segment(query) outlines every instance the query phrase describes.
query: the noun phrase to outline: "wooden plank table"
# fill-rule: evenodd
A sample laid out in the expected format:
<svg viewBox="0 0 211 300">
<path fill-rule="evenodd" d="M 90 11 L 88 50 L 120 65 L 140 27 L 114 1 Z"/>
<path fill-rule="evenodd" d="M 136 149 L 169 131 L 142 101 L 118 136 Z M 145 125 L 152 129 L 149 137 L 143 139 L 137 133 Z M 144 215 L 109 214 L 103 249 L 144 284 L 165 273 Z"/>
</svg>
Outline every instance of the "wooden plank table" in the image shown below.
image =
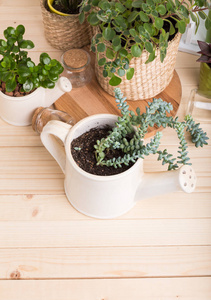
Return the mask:
<svg viewBox="0 0 211 300">
<path fill-rule="evenodd" d="M 64 177 L 58 165 L 43 146 L 38 135 L 30 127 L 13 127 L 0 119 L 0 299 L 5 300 L 133 300 L 170 300 L 174 299 L 197 300 L 211 300 L 211 150 L 210 145 L 199 150 L 190 145 L 189 154 L 198 178 L 197 186 L 194 194 L 186 194 L 179 192 L 146 200 L 139 203 L 128 213 L 114 220 L 96 220 L 78 213 L 69 203 L 64 193 L 63 183 Z M 6 26 L 16 26 L 22 23 L 26 28 L 26 38 L 33 40 L 36 46 L 30 53 L 33 60 L 38 61 L 38 57 L 41 52 L 48 52 L 51 57 L 59 59 L 62 52 L 54 49 L 47 43 L 44 37 L 41 13 L 38 0 L 0 0 L 0 39 Z M 190 92 L 198 84 L 199 67 L 195 56 L 179 52 L 177 58 L 176 69 L 182 84 L 182 98 L 178 113 L 179 117 L 183 117 Z M 170 129 L 165 129 L 161 147 L 176 154 L 177 139 Z M 160 171 L 164 169 L 154 156 L 145 158 L 145 172 Z M 203 121 L 202 126 L 211 138 L 210 121 Z M 70 95 L 76 99 L 81 93 L 79 89 Z"/>
</svg>

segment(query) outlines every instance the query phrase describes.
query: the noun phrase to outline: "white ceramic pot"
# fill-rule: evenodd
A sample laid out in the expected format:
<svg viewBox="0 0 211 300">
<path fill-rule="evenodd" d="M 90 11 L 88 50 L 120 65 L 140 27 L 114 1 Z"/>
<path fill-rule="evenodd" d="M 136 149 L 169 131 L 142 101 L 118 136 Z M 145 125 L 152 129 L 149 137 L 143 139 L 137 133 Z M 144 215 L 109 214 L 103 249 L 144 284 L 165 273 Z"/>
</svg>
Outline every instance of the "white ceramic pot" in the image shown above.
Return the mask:
<svg viewBox="0 0 211 300">
<path fill-rule="evenodd" d="M 0 117 L 8 123 L 12 125 L 20 126 L 24 126 L 32 124 L 32 117 L 34 112 L 36 108 L 41 106 L 43 107 L 47 107 L 51 105 L 61 96 L 66 92 L 70 92 L 72 88 L 70 81 L 65 77 L 60 77 L 53 89 L 45 89 L 41 87 L 37 89 L 32 93 L 26 96 L 20 97 L 12 97 L 6 95 L 0 91 Z"/>
<path fill-rule="evenodd" d="M 106 114 L 101 114 L 88 117 L 82 120 L 72 127 L 68 124 L 53 120 L 48 123 L 44 128 L 41 134 L 41 140 L 45 146 L 58 163 L 65 175 L 65 180 L 64 184 L 66 195 L 70 202 L 77 210 L 86 215 L 97 218 L 104 219 L 114 218 L 127 212 L 135 205 L 137 201 L 157 195 L 176 191 L 181 189 L 189 193 L 194 190 L 196 182 L 196 177 L 192 167 L 188 166 L 184 166 L 178 170 L 167 172 L 144 174 L 143 169 L 143 160 L 139 159 L 131 168 L 124 172 L 116 175 L 106 176 L 100 176 L 87 173 L 78 166 L 72 157 L 70 147 L 71 141 L 90 129 L 99 126 L 107 125 L 114 126 L 117 116 Z"/>
</svg>

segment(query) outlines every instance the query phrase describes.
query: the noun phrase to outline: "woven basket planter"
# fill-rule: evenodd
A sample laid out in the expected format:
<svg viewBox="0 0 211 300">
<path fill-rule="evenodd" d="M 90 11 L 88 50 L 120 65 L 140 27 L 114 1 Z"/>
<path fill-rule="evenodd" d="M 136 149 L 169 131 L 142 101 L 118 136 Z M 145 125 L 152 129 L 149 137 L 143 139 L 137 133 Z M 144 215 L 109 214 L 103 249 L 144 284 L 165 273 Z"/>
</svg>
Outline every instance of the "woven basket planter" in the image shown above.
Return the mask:
<svg viewBox="0 0 211 300">
<path fill-rule="evenodd" d="M 74 14 L 67 16 L 61 16 L 50 12 L 48 8 L 47 1 L 45 0 L 40 0 L 40 4 L 42 13 L 44 28 L 45 37 L 49 44 L 55 48 L 64 51 L 73 48 L 80 48 L 87 45 L 91 43 L 92 33 L 92 29 L 89 23 L 85 20 L 83 24 L 79 23 L 79 14 Z"/>
<path fill-rule="evenodd" d="M 169 42 L 167 50 L 167 54 L 165 58 L 163 63 L 161 63 L 160 58 L 160 52 L 158 48 L 156 51 L 156 59 L 150 63 L 146 64 L 145 63 L 148 58 L 149 53 L 145 50 L 143 50 L 142 55 L 138 58 L 133 58 L 130 63 L 130 67 L 134 68 L 135 72 L 133 78 L 127 81 L 126 76 L 122 77 L 122 82 L 118 86 L 121 90 L 125 97 L 127 97 L 127 100 L 141 100 L 148 99 L 155 96 L 164 90 L 168 86 L 172 79 L 180 40 L 182 34 L 177 33 L 173 39 Z M 111 95 L 114 95 L 114 91 L 115 87 L 109 85 L 109 78 L 102 77 L 103 68 L 98 65 L 97 58 L 95 61 L 95 71 L 97 79 L 99 83 L 104 90 Z M 105 57 L 105 53 L 99 53 L 99 59 Z"/>
</svg>

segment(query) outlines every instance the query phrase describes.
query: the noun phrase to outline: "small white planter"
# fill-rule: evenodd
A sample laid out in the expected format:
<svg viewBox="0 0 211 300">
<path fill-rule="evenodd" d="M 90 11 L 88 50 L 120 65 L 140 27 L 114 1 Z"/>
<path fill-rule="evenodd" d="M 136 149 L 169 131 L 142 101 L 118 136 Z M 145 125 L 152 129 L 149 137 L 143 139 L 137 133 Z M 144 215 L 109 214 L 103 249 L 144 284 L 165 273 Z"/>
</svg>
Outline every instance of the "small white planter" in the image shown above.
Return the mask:
<svg viewBox="0 0 211 300">
<path fill-rule="evenodd" d="M 101 176 L 90 174 L 78 167 L 71 154 L 70 146 L 71 141 L 90 129 L 96 127 L 104 125 L 109 125 L 113 126 L 117 120 L 117 116 L 106 114 L 101 114 L 85 118 L 72 127 L 65 123 L 53 120 L 48 123 L 44 128 L 41 134 L 41 139 L 44 145 L 52 155 L 56 159 L 65 175 L 65 181 L 64 183 L 66 195 L 70 202 L 77 210 L 86 215 L 97 218 L 104 219 L 114 218 L 127 212 L 135 205 L 137 201 L 157 195 L 176 191 L 181 189 L 189 193 L 194 190 L 196 182 L 196 176 L 191 166 L 184 166 L 178 170 L 174 171 L 149 174 L 144 174 L 143 169 L 143 160 L 139 159 L 131 168 L 124 172 L 117 175 L 107 176 Z M 58 141 L 58 137 L 64 143 L 65 147 Z"/>
<path fill-rule="evenodd" d="M 60 77 L 55 86 L 54 89 L 45 89 L 41 87 L 37 89 L 32 93 L 26 96 L 20 97 L 14 97 L 8 96 L 1 92 L 0 93 L 0 117 L 7 122 L 12 125 L 21 126 L 26 126 L 32 124 L 32 117 L 34 112 L 36 108 L 40 106 L 47 107 L 51 105 L 63 94 L 72 90 L 72 86 L 69 80 L 65 77 Z"/>
</svg>

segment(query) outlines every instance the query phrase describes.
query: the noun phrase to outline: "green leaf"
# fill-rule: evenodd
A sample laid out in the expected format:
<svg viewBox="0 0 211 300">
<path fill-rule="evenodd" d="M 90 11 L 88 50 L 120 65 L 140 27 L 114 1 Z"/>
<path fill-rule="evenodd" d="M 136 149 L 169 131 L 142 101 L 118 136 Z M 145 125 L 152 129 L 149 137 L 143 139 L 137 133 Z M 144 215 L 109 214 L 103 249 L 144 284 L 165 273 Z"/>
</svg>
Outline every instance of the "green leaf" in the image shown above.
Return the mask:
<svg viewBox="0 0 211 300">
<path fill-rule="evenodd" d="M 15 31 L 17 35 L 21 35 L 19 34 L 23 35 L 25 32 L 25 27 L 22 25 L 18 25 Z"/>
<path fill-rule="evenodd" d="M 137 31 L 133 28 L 132 27 L 129 31 L 132 37 L 136 37 L 138 35 Z"/>
<path fill-rule="evenodd" d="M 125 74 L 125 70 L 121 68 L 117 70 L 119 71 L 117 72 L 120 77 L 124 76 Z"/>
<path fill-rule="evenodd" d="M 22 66 L 18 66 L 17 71 L 18 75 L 20 75 L 22 77 L 28 77 L 31 73 L 28 67 L 24 65 L 20 65 Z"/>
<path fill-rule="evenodd" d="M 198 13 L 200 17 L 204 20 L 205 20 L 207 16 L 204 12 L 200 11 Z"/>
<path fill-rule="evenodd" d="M 125 20 L 123 16 L 121 15 L 117 15 L 119 16 L 115 17 L 115 19 L 114 19 L 116 24 L 124 29 L 128 28 L 127 27 L 126 21 Z"/>
<path fill-rule="evenodd" d="M 99 66 L 103 66 L 106 62 L 106 58 L 100 58 L 102 59 L 98 60 L 98 64 Z"/>
<path fill-rule="evenodd" d="M 9 27 L 5 30 L 4 31 L 4 35 L 7 40 L 8 38 L 8 37 L 16 35 L 15 34 L 15 28 L 11 27 Z"/>
<path fill-rule="evenodd" d="M 25 49 L 30 49 L 34 48 L 34 43 L 32 41 L 28 40 L 23 40 L 18 43 L 18 44 L 20 48 Z"/>
<path fill-rule="evenodd" d="M 85 19 L 85 14 L 83 10 L 79 15 L 79 21 L 81 25 L 83 23 Z"/>
<path fill-rule="evenodd" d="M 169 35 L 173 35 L 175 32 L 175 28 L 172 23 L 172 22 L 166 19 L 164 20 L 167 21 L 170 25 L 169 31 Z"/>
<path fill-rule="evenodd" d="M 106 48 L 105 44 L 101 43 L 100 42 L 97 46 L 97 51 L 100 52 L 104 52 Z"/>
<path fill-rule="evenodd" d="M 197 20 L 197 18 L 194 13 L 190 11 L 191 20 L 192 19 L 195 23 Z"/>
<path fill-rule="evenodd" d="M 153 53 L 153 44 L 150 42 L 146 42 L 144 45 L 146 49 L 149 53 Z"/>
<path fill-rule="evenodd" d="M 92 12 L 92 13 L 88 15 L 87 19 L 89 23 L 93 26 L 94 26 L 98 25 L 100 21 L 99 20 L 96 13 Z"/>
<path fill-rule="evenodd" d="M 110 59 L 113 59 L 115 57 L 115 53 L 109 48 L 107 48 L 106 53 L 106 57 Z"/>
<path fill-rule="evenodd" d="M 182 21 L 177 21 L 176 27 L 177 26 L 180 33 L 183 34 L 185 32 L 186 28 L 186 24 L 184 20 L 180 20 Z"/>
<path fill-rule="evenodd" d="M 211 19 L 208 17 L 205 22 L 205 27 L 207 30 L 211 28 Z"/>
<path fill-rule="evenodd" d="M 160 4 L 159 6 L 158 4 L 157 10 L 160 14 L 161 15 L 165 15 L 166 11 L 166 9 L 164 5 Z"/>
<path fill-rule="evenodd" d="M 135 20 L 139 13 L 138 11 L 132 11 L 132 12 L 129 16 L 127 20 L 128 20 L 129 23 L 133 22 Z"/>
<path fill-rule="evenodd" d="M 27 79 L 23 85 L 23 87 L 24 91 L 29 92 L 33 89 L 33 82 L 31 80 Z"/>
<path fill-rule="evenodd" d="M 112 41 L 112 45 L 115 47 L 119 46 L 120 44 L 121 46 L 121 40 L 119 36 L 115 36 Z"/>
<path fill-rule="evenodd" d="M 156 57 L 155 54 L 155 50 L 151 53 L 150 54 L 148 60 L 145 62 L 146 64 L 153 61 Z"/>
<path fill-rule="evenodd" d="M 47 53 L 42 53 L 40 56 L 40 62 L 44 64 L 45 65 L 49 65 L 51 63 L 51 59 Z"/>
<path fill-rule="evenodd" d="M 131 68 L 126 71 L 126 76 L 127 80 L 131 80 L 133 78 L 134 72 L 134 68 Z"/>
<path fill-rule="evenodd" d="M 111 28 L 108 27 L 104 29 L 103 32 L 103 37 L 106 39 L 104 40 L 108 40 L 109 41 L 113 39 L 116 34 L 114 30 Z"/>
<path fill-rule="evenodd" d="M 110 9 L 111 5 L 107 0 L 102 0 L 98 3 L 98 7 L 101 8 L 101 9 L 106 11 L 106 10 Z"/>
<path fill-rule="evenodd" d="M 121 82 L 122 81 L 121 78 L 117 77 L 118 76 L 113 75 L 109 81 L 109 84 L 112 86 L 118 86 Z"/>
<path fill-rule="evenodd" d="M 116 10 L 120 12 L 120 13 L 124 13 L 126 9 L 124 5 L 123 6 L 120 2 L 116 2 L 118 3 L 115 3 L 115 6 Z"/>
<path fill-rule="evenodd" d="M 11 92 L 15 90 L 17 83 L 14 75 L 13 78 L 10 80 L 6 82 L 6 90 L 7 92 Z"/>
<path fill-rule="evenodd" d="M 119 55 L 123 57 L 126 57 L 128 54 L 127 50 L 122 48 L 119 52 Z"/>
<path fill-rule="evenodd" d="M 107 70 L 103 70 L 103 77 L 105 77 L 105 79 L 108 75 L 108 71 Z"/>
<path fill-rule="evenodd" d="M 152 24 L 148 23 L 144 23 L 144 25 L 143 25 L 145 29 L 150 35 L 150 36 L 154 36 L 152 35 L 156 32 L 155 31 L 154 27 L 152 27 Z"/>
<path fill-rule="evenodd" d="M 139 8 L 141 8 L 143 1 L 144 0 L 136 0 L 138 1 L 133 1 L 132 3 L 132 7 Z"/>
<path fill-rule="evenodd" d="M 27 60 L 27 67 L 31 68 L 29 67 L 33 68 L 35 66 L 34 62 L 33 62 L 29 60 L 28 62 Z"/>
<path fill-rule="evenodd" d="M 147 14 L 142 11 L 139 12 L 140 17 L 143 22 L 148 22 L 149 20 L 149 16 L 148 18 Z"/>
<path fill-rule="evenodd" d="M 159 18 L 155 18 L 155 26 L 159 31 L 163 26 L 163 19 Z"/>
<path fill-rule="evenodd" d="M 140 56 L 142 52 L 142 51 L 138 44 L 136 44 L 131 47 L 131 52 L 134 57 L 140 57 Z"/>
</svg>

